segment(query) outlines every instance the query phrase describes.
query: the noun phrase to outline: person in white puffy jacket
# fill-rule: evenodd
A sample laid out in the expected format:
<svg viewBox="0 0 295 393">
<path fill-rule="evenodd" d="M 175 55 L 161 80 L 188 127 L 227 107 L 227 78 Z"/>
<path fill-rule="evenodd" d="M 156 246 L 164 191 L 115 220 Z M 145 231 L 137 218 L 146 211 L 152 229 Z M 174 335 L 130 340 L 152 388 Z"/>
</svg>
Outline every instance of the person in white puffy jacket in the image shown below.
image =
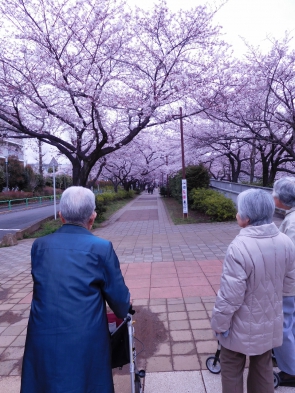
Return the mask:
<svg viewBox="0 0 295 393">
<path fill-rule="evenodd" d="M 277 364 L 281 371 L 279 373 L 280 381 L 280 385 L 285 386 L 291 386 L 295 387 L 295 289 L 293 293 L 283 294 L 283 310 L 284 314 L 283 337 L 283 342 L 282 346 L 274 349 Z M 273 195 L 276 206 L 286 210 L 285 218 L 279 228 L 280 231 L 288 236 L 295 245 L 295 177 L 286 176 L 275 182 L 273 190 Z"/>
<path fill-rule="evenodd" d="M 295 288 L 295 247 L 290 239 L 280 231 L 272 221 L 275 205 L 271 194 L 261 189 L 253 189 L 242 192 L 238 197 L 238 205 L 237 222 L 242 228 L 240 232 L 228 247 L 224 262 L 220 285 L 212 315 L 211 324 L 212 328 L 216 333 L 221 345 L 221 365 L 222 387 L 223 393 L 243 393 L 243 372 L 246 360 L 246 355 L 250 357 L 247 385 L 247 391 L 253 393 L 274 393 L 272 362 L 272 348 L 281 346 L 283 337 L 283 323 L 282 300 L 283 294 L 293 293 Z"/>
</svg>

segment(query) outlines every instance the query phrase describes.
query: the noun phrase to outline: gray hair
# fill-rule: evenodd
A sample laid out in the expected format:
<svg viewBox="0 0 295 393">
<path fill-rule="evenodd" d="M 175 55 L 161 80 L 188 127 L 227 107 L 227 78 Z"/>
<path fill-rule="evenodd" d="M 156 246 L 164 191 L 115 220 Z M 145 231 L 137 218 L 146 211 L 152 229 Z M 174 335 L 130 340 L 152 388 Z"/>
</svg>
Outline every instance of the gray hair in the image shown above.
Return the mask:
<svg viewBox="0 0 295 393">
<path fill-rule="evenodd" d="M 249 189 L 239 194 L 237 199 L 238 205 L 238 213 L 242 219 L 249 219 L 249 225 L 256 226 L 272 223 L 272 219 L 275 209 L 275 204 L 273 199 L 270 193 L 266 191 L 259 189 Z"/>
<path fill-rule="evenodd" d="M 76 224 L 85 226 L 88 222 L 95 208 L 95 197 L 92 191 L 86 188 L 79 186 L 73 186 L 66 189 L 63 193 L 60 202 L 60 211 L 67 224 L 68 223 Z"/>
<path fill-rule="evenodd" d="M 273 192 L 273 197 L 275 197 L 280 201 L 286 206 L 291 208 L 295 206 L 295 178 L 293 177 L 287 176 L 278 180 L 274 183 Z"/>
</svg>

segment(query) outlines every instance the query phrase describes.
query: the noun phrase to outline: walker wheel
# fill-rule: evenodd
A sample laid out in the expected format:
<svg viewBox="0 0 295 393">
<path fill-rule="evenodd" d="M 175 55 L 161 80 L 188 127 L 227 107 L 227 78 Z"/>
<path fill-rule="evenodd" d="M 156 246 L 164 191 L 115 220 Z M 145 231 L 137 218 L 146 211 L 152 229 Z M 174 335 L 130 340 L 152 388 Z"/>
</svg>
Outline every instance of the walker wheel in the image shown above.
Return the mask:
<svg viewBox="0 0 295 393">
<path fill-rule="evenodd" d="M 275 372 L 273 372 L 274 384 L 274 388 L 276 389 L 280 384 L 280 380 L 279 375 Z"/>
<path fill-rule="evenodd" d="M 134 383 L 135 385 L 134 384 L 135 388 L 135 393 L 142 393 L 142 386 L 140 378 L 138 375 L 135 375 L 135 379 Z"/>
<path fill-rule="evenodd" d="M 214 356 L 210 356 L 212 357 L 208 357 L 206 361 L 206 366 L 211 373 L 215 374 L 219 374 L 221 371 L 221 369 L 220 360 Z"/>
</svg>

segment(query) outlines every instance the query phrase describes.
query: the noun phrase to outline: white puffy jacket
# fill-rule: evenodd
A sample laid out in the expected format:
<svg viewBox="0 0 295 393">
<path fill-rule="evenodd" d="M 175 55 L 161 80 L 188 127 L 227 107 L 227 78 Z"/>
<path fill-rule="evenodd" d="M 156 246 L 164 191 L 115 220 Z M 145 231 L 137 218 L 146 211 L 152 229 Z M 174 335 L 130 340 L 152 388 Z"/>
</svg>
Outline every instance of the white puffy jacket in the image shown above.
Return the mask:
<svg viewBox="0 0 295 393">
<path fill-rule="evenodd" d="M 241 229 L 240 233 L 233 241 L 228 248 L 223 266 L 221 282 L 212 316 L 211 325 L 214 331 L 221 332 L 229 331 L 228 337 L 218 335 L 221 345 L 230 350 L 250 355 L 258 355 L 282 344 L 283 315 L 282 310 L 282 295 L 294 293 L 295 287 L 295 248 L 292 242 L 287 236 L 280 232 L 274 223 L 258 226 L 251 226 Z"/>
</svg>

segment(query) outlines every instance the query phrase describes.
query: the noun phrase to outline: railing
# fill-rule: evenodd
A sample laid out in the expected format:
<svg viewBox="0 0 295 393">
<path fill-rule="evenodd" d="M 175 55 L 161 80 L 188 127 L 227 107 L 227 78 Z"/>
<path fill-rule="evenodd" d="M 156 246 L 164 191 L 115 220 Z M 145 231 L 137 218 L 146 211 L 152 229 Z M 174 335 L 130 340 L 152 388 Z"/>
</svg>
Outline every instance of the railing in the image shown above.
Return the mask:
<svg viewBox="0 0 295 393">
<path fill-rule="evenodd" d="M 236 203 L 238 194 L 246 190 L 255 188 L 258 189 L 262 189 L 271 193 L 272 193 L 272 188 L 263 187 L 246 185 L 247 184 L 236 183 L 232 183 L 227 181 L 223 181 L 212 179 L 210 181 L 210 186 L 215 189 L 221 192 L 226 196 L 231 199 Z"/>
<path fill-rule="evenodd" d="M 271 193 L 272 193 L 273 189 L 271 188 L 266 187 L 252 186 L 244 184 L 238 183 L 233 183 L 226 181 L 211 179 L 210 182 L 210 187 L 220 192 L 230 199 L 235 203 L 237 202 L 237 198 L 239 194 L 243 191 L 250 189 L 256 188 L 257 189 L 262 189 Z M 276 208 L 276 213 L 277 213 L 284 216 L 285 214 L 285 210 Z"/>
<path fill-rule="evenodd" d="M 49 203 L 50 202 L 54 200 L 54 195 L 49 195 L 51 196 L 33 197 L 29 198 L 13 199 L 10 200 L 0 201 L 0 209 L 7 206 L 9 210 L 11 210 L 13 204 L 20 206 L 24 205 L 25 206 L 29 206 L 29 204 L 37 204 L 42 205 L 46 199 Z M 56 199 L 60 199 L 61 195 L 56 195 Z"/>
</svg>

